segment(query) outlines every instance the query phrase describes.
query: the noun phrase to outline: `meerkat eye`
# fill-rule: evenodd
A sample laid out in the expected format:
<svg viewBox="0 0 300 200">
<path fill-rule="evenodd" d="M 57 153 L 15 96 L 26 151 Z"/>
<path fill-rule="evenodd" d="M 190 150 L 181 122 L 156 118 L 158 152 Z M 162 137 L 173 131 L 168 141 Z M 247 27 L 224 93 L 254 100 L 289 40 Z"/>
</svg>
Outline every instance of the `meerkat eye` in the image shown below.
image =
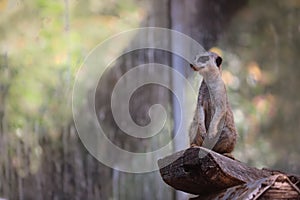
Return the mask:
<svg viewBox="0 0 300 200">
<path fill-rule="evenodd" d="M 197 63 L 204 63 L 208 61 L 209 60 L 209 56 L 201 56 L 197 59 Z"/>
<path fill-rule="evenodd" d="M 218 56 L 216 59 L 216 63 L 217 67 L 221 67 L 220 66 L 222 62 L 222 58 Z"/>
</svg>

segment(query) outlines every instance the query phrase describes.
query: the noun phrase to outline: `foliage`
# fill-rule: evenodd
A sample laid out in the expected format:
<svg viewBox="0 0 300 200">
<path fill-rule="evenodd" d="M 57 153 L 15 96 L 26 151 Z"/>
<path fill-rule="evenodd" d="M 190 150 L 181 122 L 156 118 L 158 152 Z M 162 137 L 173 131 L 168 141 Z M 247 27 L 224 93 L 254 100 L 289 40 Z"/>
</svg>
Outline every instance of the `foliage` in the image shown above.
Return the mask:
<svg viewBox="0 0 300 200">
<path fill-rule="evenodd" d="M 0 115 L 1 127 L 0 132 L 1 138 L 0 151 L 3 155 L 0 159 L 0 183 L 5 181 L 5 169 L 12 165 L 11 173 L 16 170 L 19 176 L 23 177 L 35 174 L 41 167 L 41 155 L 46 152 L 46 147 L 42 147 L 40 142 L 42 138 L 50 139 L 58 147 L 62 145 L 61 134 L 66 129 L 72 121 L 71 108 L 71 95 L 74 79 L 81 62 L 91 49 L 108 37 L 114 34 L 128 29 L 137 27 L 143 17 L 142 1 L 129 0 L 121 1 L 106 0 L 102 1 L 91 0 L 87 1 L 82 0 L 48 1 L 41 0 L 19 1 L 2 0 L 0 4 L 0 53 L 1 57 L 0 68 Z M 9 180 L 13 182 L 12 176 Z"/>
<path fill-rule="evenodd" d="M 300 116 L 298 111 L 300 95 L 296 91 L 300 84 L 298 76 L 300 72 L 298 66 L 299 45 L 300 40 L 299 33 L 299 17 L 300 1 L 295 0 L 281 1 L 255 1 L 249 1 L 249 5 L 236 16 L 227 31 L 220 40 L 219 45 L 224 51 L 225 60 L 230 62 L 224 65 L 229 67 L 225 74 L 232 84 L 229 84 L 232 99 L 235 109 L 236 118 L 239 124 L 240 136 L 239 148 L 237 152 L 240 159 L 252 163 L 257 166 L 268 166 L 290 171 L 295 173 L 299 173 L 300 169 L 298 152 L 299 154 L 299 122 Z"/>
</svg>

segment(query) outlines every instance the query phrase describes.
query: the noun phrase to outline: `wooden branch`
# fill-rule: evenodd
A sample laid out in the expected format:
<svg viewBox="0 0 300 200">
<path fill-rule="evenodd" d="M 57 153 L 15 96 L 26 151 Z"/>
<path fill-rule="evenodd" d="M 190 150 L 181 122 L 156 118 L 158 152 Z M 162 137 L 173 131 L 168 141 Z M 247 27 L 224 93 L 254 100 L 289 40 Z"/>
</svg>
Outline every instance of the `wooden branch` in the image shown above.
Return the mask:
<svg viewBox="0 0 300 200">
<path fill-rule="evenodd" d="M 286 175 L 282 174 L 278 174 L 265 178 L 259 179 L 255 181 L 232 187 L 217 193 L 213 193 L 209 195 L 202 195 L 198 197 L 189 200 L 203 200 L 236 199 L 263 199 L 267 200 L 280 199 L 300 199 L 300 191 L 298 187 L 292 183 Z"/>
<path fill-rule="evenodd" d="M 234 160 L 202 147 L 193 147 L 186 150 L 178 152 L 159 160 L 158 163 L 163 180 L 169 185 L 178 190 L 193 194 L 206 194 L 215 193 L 234 186 L 257 180 L 262 178 L 271 176 L 273 172 L 266 170 L 260 170 L 256 168 L 246 166 L 244 163 Z"/>
</svg>

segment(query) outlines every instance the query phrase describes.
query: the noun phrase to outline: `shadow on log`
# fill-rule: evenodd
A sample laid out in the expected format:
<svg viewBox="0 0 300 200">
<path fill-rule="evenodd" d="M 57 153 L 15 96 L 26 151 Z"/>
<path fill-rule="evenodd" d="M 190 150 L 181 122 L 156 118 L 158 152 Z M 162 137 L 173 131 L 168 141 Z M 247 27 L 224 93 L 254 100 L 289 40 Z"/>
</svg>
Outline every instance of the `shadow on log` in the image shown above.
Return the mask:
<svg viewBox="0 0 300 200">
<path fill-rule="evenodd" d="M 260 195 L 267 194 L 271 197 L 266 199 L 271 199 L 278 196 L 289 193 L 289 200 L 291 197 L 300 198 L 299 182 L 300 180 L 299 176 L 285 174 L 281 172 L 267 169 L 259 169 L 247 166 L 247 165 L 236 160 L 234 160 L 202 147 L 193 147 L 186 150 L 178 152 L 159 160 L 158 163 L 161 175 L 163 179 L 166 183 L 174 188 L 188 193 L 200 195 L 197 199 L 217 199 L 226 197 L 230 197 L 230 199 L 238 199 L 243 198 L 255 199 Z M 282 185 L 282 190 L 278 189 Z M 273 197 L 272 194 L 278 195 Z"/>
</svg>

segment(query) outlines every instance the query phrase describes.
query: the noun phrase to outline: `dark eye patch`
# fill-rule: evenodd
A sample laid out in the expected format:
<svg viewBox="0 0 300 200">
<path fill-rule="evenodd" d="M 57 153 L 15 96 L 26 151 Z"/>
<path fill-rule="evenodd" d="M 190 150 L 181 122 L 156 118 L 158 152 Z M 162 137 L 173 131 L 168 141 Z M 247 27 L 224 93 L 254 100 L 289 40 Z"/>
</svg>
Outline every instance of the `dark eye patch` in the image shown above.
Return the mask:
<svg viewBox="0 0 300 200">
<path fill-rule="evenodd" d="M 216 63 L 217 67 L 221 67 L 220 66 L 222 62 L 222 58 L 218 56 L 216 59 Z"/>
<path fill-rule="evenodd" d="M 202 56 L 197 59 L 197 63 L 204 63 L 208 61 L 209 60 L 209 56 Z"/>
</svg>

